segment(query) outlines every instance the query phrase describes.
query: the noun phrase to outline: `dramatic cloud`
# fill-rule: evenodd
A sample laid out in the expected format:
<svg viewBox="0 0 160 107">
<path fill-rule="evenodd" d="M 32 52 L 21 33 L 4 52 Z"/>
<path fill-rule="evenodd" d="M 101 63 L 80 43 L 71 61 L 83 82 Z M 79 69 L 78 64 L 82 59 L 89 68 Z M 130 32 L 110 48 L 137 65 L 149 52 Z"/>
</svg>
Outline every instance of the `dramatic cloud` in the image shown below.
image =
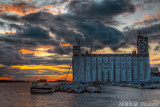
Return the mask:
<svg viewBox="0 0 160 107">
<path fill-rule="evenodd" d="M 158 0 L 146 0 L 139 1 L 121 0 L 4 0 L 0 2 L 0 46 L 0 78 L 13 79 L 35 79 L 42 78 L 44 74 L 46 78 L 63 78 L 66 72 L 61 72 L 61 68 L 57 70 L 49 68 L 53 68 L 52 65 L 57 69 L 57 65 L 65 65 L 71 64 L 72 52 L 72 44 L 76 42 L 80 41 L 86 51 L 91 47 L 91 42 L 92 44 L 94 53 L 102 52 L 107 53 L 108 51 L 115 52 L 124 52 L 123 48 L 130 50 L 131 47 L 136 47 L 136 37 L 139 32 L 143 35 L 147 35 L 151 43 L 157 42 L 154 46 L 151 51 L 156 50 L 154 51 L 159 52 L 159 41 L 160 27 L 159 23 L 160 17 L 159 13 Z M 158 61 L 151 64 L 158 66 L 159 62 Z M 29 67 L 33 69 L 20 69 L 20 68 Z M 34 69 L 34 67 L 41 67 L 38 69 Z M 121 31 L 125 26 L 124 32 Z M 142 8 L 140 11 L 136 10 Z M 142 26 L 141 29 L 137 27 Z M 69 66 L 64 69 L 67 70 Z M 151 11 L 148 9 L 154 9 Z M 43 69 L 49 67 L 48 69 Z"/>
<path fill-rule="evenodd" d="M 23 16 L 27 14 L 36 12 L 42 9 L 51 8 L 52 6 L 39 7 L 33 6 L 35 5 L 31 5 L 24 3 L 20 3 L 6 4 L 1 4 L 3 3 L 0 4 L 1 8 L 0 9 L 1 13 L 5 13 L 8 12 L 17 14 L 22 15 L 23 15 Z"/>
<path fill-rule="evenodd" d="M 52 32 L 57 40 L 63 40 L 68 43 L 72 44 L 76 39 L 80 39 L 83 43 L 88 42 L 88 39 L 92 38 L 94 40 L 98 40 L 97 44 L 95 44 L 93 45 L 99 49 L 104 48 L 104 46 L 108 46 L 112 48 L 114 50 L 116 50 L 121 44 L 125 40 L 122 33 L 119 31 L 111 27 L 105 25 L 98 21 L 92 21 L 84 19 L 84 22 L 80 21 L 82 20 L 70 18 L 72 16 L 64 15 L 56 15 L 56 16 L 49 13 L 43 12 L 37 12 L 39 13 L 34 13 L 24 16 L 21 21 L 25 21 L 26 23 L 33 24 L 37 26 L 42 26 L 46 28 L 49 28 L 48 31 Z M 36 30 L 34 31 L 36 32 L 39 28 L 37 28 L 27 27 L 32 31 Z M 36 34 L 31 34 L 33 37 L 33 35 L 37 35 L 37 37 L 41 37 L 40 35 Z M 47 37 L 46 34 L 43 34 L 43 36 Z M 24 32 L 25 33 L 21 35 L 26 35 L 26 33 Z M 23 30 L 26 31 L 28 32 L 28 30 Z M 38 30 L 39 31 L 41 31 L 42 30 Z"/>
<path fill-rule="evenodd" d="M 155 12 L 153 17 L 151 17 L 151 16 L 147 14 L 143 14 L 143 18 L 145 19 L 140 19 L 133 22 L 134 24 L 131 26 L 139 26 L 148 25 L 159 22 L 160 18 L 160 15 L 156 13 Z"/>
<path fill-rule="evenodd" d="M 103 0 L 99 1 L 91 0 L 72 0 L 68 7 L 69 7 L 69 11 L 75 15 L 77 15 L 79 17 L 91 19 L 103 20 L 106 23 L 115 23 L 111 20 L 113 20 L 113 17 L 123 13 L 131 13 L 135 11 L 135 9 L 133 5 L 131 4 L 129 0 L 125 1 L 127 0 Z"/>
<path fill-rule="evenodd" d="M 149 42 L 150 44 L 153 43 L 159 42 L 160 38 L 159 34 L 160 36 L 160 24 L 153 24 L 155 25 L 151 25 L 149 26 L 143 27 L 136 29 L 132 29 L 129 27 L 124 28 L 127 30 L 124 32 L 123 32 L 125 36 L 126 40 L 127 41 L 125 45 L 122 46 L 124 46 L 128 45 L 135 46 L 135 48 L 137 44 L 135 43 L 137 43 L 136 39 L 138 34 L 140 33 L 141 35 L 146 36 L 149 38 Z M 157 47 L 154 49 L 156 50 L 159 48 Z"/>
<path fill-rule="evenodd" d="M 92 40 L 93 44 L 93 46 L 97 47 L 95 43 L 95 41 L 101 42 L 102 46 L 101 48 L 104 48 L 106 46 L 112 47 L 110 48 L 114 50 L 118 49 L 118 48 L 121 44 L 121 43 L 125 41 L 125 39 L 122 33 L 119 31 L 111 27 L 103 25 L 103 24 L 97 21 L 91 21 L 87 20 L 84 22 L 78 22 L 75 26 L 76 29 L 77 27 L 77 31 L 82 33 L 85 38 L 87 41 Z"/>
</svg>

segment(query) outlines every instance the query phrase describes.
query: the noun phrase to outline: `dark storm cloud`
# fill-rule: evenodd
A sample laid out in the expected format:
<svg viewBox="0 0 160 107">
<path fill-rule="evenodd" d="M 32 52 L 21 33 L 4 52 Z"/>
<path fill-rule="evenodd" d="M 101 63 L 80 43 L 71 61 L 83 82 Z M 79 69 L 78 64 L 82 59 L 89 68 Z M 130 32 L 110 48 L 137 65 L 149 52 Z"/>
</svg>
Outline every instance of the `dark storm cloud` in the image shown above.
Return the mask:
<svg viewBox="0 0 160 107">
<path fill-rule="evenodd" d="M 158 46 L 155 47 L 154 51 L 158 51 L 160 48 L 159 44 Z"/>
<path fill-rule="evenodd" d="M 95 43 L 94 41 L 98 40 L 99 42 L 103 44 L 101 48 L 104 48 L 106 46 L 112 47 L 110 48 L 114 50 L 118 49 L 118 48 L 122 43 L 123 41 L 124 43 L 125 39 L 122 33 L 116 29 L 108 26 L 103 25 L 103 24 L 98 21 L 93 21 L 87 20 L 84 22 L 78 22 L 75 26 L 76 29 L 77 27 L 77 31 L 81 32 L 86 39 L 87 40 L 93 40 L 93 43 Z"/>
<path fill-rule="evenodd" d="M 1 14 L 0 17 L 2 19 L 12 21 L 19 21 L 20 19 L 21 18 L 15 15 L 13 15 Z"/>
<path fill-rule="evenodd" d="M 94 21 L 83 19 L 83 23 L 81 20 L 72 18 L 67 15 L 61 15 L 55 16 L 49 13 L 43 12 L 37 12 L 39 13 L 35 13 L 27 15 L 22 18 L 24 20 L 28 22 L 26 23 L 32 23 L 32 24 L 45 26 L 46 28 L 50 28 L 50 31 L 55 35 L 57 40 L 61 40 L 62 39 L 66 42 L 71 44 L 77 39 L 81 40 L 82 43 L 88 42 L 89 39 L 98 40 L 97 44 L 92 45 L 95 47 L 97 48 L 95 49 L 101 49 L 105 47 L 103 46 L 108 46 L 112 48 L 114 50 L 118 49 L 118 48 L 122 43 L 125 39 L 124 40 L 123 34 L 119 31 L 111 27 L 107 26 L 106 26 L 99 21 Z M 76 32 L 77 31 L 79 32 Z"/>
<path fill-rule="evenodd" d="M 75 0 L 71 1 L 71 2 L 68 7 L 70 12 L 78 16 L 79 17 L 87 18 L 92 19 L 97 19 L 105 21 L 103 22 L 108 22 L 109 24 L 110 20 L 112 23 L 113 17 L 123 13 L 127 13 L 125 12 L 131 13 L 135 11 L 135 8 L 134 7 L 129 0 L 103 0 L 99 1 L 89 0 Z"/>
<path fill-rule="evenodd" d="M 5 23 L 0 21 L 0 26 L 3 26 L 4 24 Z"/>
<path fill-rule="evenodd" d="M 53 15 L 51 13 L 45 12 L 35 12 L 37 13 L 32 13 L 24 16 L 23 15 L 22 20 L 32 23 L 32 22 L 37 24 L 41 23 L 45 23 L 42 21 L 45 21 L 50 18 L 52 17 L 53 19 Z"/>
<path fill-rule="evenodd" d="M 129 12 L 134 12 L 134 8 L 132 4 L 128 1 L 121 0 L 107 0 L 109 1 L 102 0 L 102 1 L 98 3 L 94 1 L 88 0 L 89 1 L 85 0 L 86 1 L 79 0 L 75 1 L 73 0 L 69 5 L 69 13 L 71 14 L 57 15 L 52 15 L 51 13 L 43 12 L 32 13 L 24 16 L 20 17 L 10 15 L 2 15 L 1 18 L 6 19 L 10 21 L 16 21 L 23 24 L 23 26 L 21 26 L 14 24 L 10 25 L 11 28 L 14 28 L 19 30 L 17 33 L 12 35 L 12 36 L 17 38 L 7 38 L 7 34 L 5 38 L 1 38 L 1 41 L 3 41 L 6 43 L 12 44 L 16 47 L 18 46 L 22 47 L 26 47 L 42 45 L 52 45 L 57 46 L 60 44 L 53 40 L 52 40 L 49 34 L 49 30 L 50 31 L 55 35 L 57 40 L 63 40 L 66 42 L 71 44 L 77 39 L 81 40 L 81 42 L 85 44 L 92 38 L 92 39 L 94 50 L 101 49 L 107 46 L 111 47 L 113 50 L 117 50 L 118 48 L 124 44 L 125 39 L 122 33 L 119 31 L 111 27 L 107 26 L 101 23 L 105 20 L 105 18 L 110 22 L 114 20 L 114 18 L 113 17 L 122 13 Z M 55 53 L 62 54 L 62 53 L 69 54 L 71 49 L 69 48 L 60 47 L 56 47 L 54 51 Z M 41 26 L 48 28 L 50 29 L 46 30 L 40 27 Z M 86 46 L 86 47 L 90 47 L 89 42 Z M 25 4 L 20 4 L 20 6 L 23 5 L 27 5 Z M 84 8 L 83 7 L 87 5 L 87 6 L 88 7 Z M 74 6 L 78 6 L 80 8 L 78 8 Z"/>
<path fill-rule="evenodd" d="M 22 25 L 13 24 L 9 24 L 9 27 L 12 28 L 17 29 L 15 30 L 20 31 L 24 28 L 23 27 Z"/>
<path fill-rule="evenodd" d="M 146 4 L 151 3 L 155 3 L 160 2 L 159 0 L 144 0 L 143 4 L 144 3 L 148 3 Z"/>
<path fill-rule="evenodd" d="M 38 26 L 27 26 L 23 31 L 23 35 L 30 38 L 37 39 L 50 39 L 50 37 L 49 32 L 45 30 Z"/>
<path fill-rule="evenodd" d="M 59 44 L 58 42 L 51 39 L 49 35 L 48 31 L 45 30 L 38 26 L 32 26 L 26 25 L 22 30 L 14 34 L 6 34 L 2 36 L 0 36 L 0 42 L 1 46 L 0 51 L 0 63 L 3 64 L 9 65 L 24 64 L 30 64 L 33 63 L 28 60 L 29 59 L 24 59 L 20 53 L 19 52 L 20 49 L 29 48 L 32 50 L 33 47 L 33 49 L 35 48 L 42 45 L 48 45 L 59 46 Z"/>
<path fill-rule="evenodd" d="M 25 60 L 23 60 L 23 59 L 18 53 L 19 50 L 14 46 L 11 44 L 6 43 L 2 42 L 0 42 L 1 45 L 0 50 L 0 63 L 6 65 L 12 65 L 21 64 L 25 64 L 29 63 Z"/>
<path fill-rule="evenodd" d="M 142 33 L 147 33 L 151 34 L 152 33 L 156 33 L 160 31 L 160 24 L 156 24 L 149 26 L 140 28 L 138 31 Z"/>
<path fill-rule="evenodd" d="M 126 41 L 126 45 L 130 45 L 134 46 L 138 45 L 135 43 L 137 43 L 136 39 L 139 33 L 144 36 L 147 36 L 149 38 L 149 42 L 152 43 L 159 42 L 160 38 L 159 34 L 160 36 L 160 24 L 154 24 L 154 25 L 143 27 L 137 29 L 133 29 L 129 27 L 126 27 L 126 31 L 124 32 L 123 32 L 127 42 Z M 125 46 L 124 44 L 123 48 Z M 156 47 L 155 49 L 157 49 Z"/>
<path fill-rule="evenodd" d="M 66 42 L 72 44 L 76 39 L 80 39 L 83 43 L 88 42 L 88 41 L 91 37 L 98 44 L 93 44 L 96 50 L 97 49 L 101 49 L 107 46 L 111 47 L 114 50 L 118 49 L 123 43 L 125 39 L 124 38 L 123 34 L 119 31 L 111 27 L 103 25 L 101 22 L 104 22 L 105 19 L 108 19 L 105 21 L 111 22 L 114 20 L 114 16 L 116 16 L 120 14 L 128 12 L 129 13 L 134 12 L 135 8 L 134 7 L 129 1 L 121 0 L 106 0 L 108 1 L 103 0 L 98 2 L 93 0 L 72 0 L 68 6 L 69 14 L 60 15 L 56 15 L 56 16 L 46 12 L 41 12 L 33 13 L 23 16 L 18 22 L 25 23 L 32 25 L 36 25 L 36 27 L 29 27 L 23 31 L 20 35 L 35 39 L 41 38 L 42 40 L 43 38 L 50 39 L 50 36 L 48 36 L 47 31 L 44 30 L 39 28 L 38 26 L 45 26 L 46 28 L 50 28 L 49 30 L 55 35 L 57 40 L 62 40 L 62 39 Z M 7 17 L 11 20 L 13 18 L 14 21 L 14 17 Z M 76 30 L 71 30 L 68 28 L 73 28 Z M 92 20 L 94 21 L 90 21 L 90 19 Z M 27 4 L 22 4 L 25 5 Z M 100 20 L 98 21 L 95 20 Z M 77 30 L 78 32 L 75 31 Z"/>
<path fill-rule="evenodd" d="M 71 47 L 67 47 L 57 46 L 59 47 L 55 47 L 55 49 L 49 49 L 48 52 L 51 53 L 56 53 L 60 55 L 69 54 L 72 52 L 72 48 Z"/>
<path fill-rule="evenodd" d="M 20 44 L 24 45 L 22 44 L 35 45 L 37 44 L 42 45 L 53 45 L 57 46 L 60 44 L 56 41 L 51 39 L 51 38 L 48 31 L 38 26 L 26 25 L 22 27 L 14 24 L 11 24 L 10 27 L 13 27 L 17 29 L 21 29 L 20 31 L 14 34 L 5 34 L 4 36 L 0 37 L 0 41 L 2 41 L 10 43 Z"/>
<path fill-rule="evenodd" d="M 40 59 L 36 58 L 38 59 L 29 58 L 30 64 L 37 65 L 43 64 L 46 65 L 50 64 L 51 66 L 51 64 L 54 65 L 61 64 L 59 65 L 66 64 L 71 64 L 71 60 L 67 59 L 64 58 L 64 60 L 59 60 L 59 58 L 58 56 L 54 56 L 56 57 L 52 56 L 52 58 L 48 59 L 44 59 L 43 58 L 41 59 Z M 60 57 L 61 58 L 62 58 L 64 57 Z"/>
</svg>

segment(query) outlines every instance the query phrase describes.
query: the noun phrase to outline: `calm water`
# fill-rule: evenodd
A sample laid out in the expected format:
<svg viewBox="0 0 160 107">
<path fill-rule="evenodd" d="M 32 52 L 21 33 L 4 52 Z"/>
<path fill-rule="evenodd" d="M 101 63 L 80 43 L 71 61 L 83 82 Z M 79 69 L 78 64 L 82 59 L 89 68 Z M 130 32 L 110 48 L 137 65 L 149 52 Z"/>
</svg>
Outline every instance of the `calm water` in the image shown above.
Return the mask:
<svg viewBox="0 0 160 107">
<path fill-rule="evenodd" d="M 58 92 L 51 94 L 40 94 L 34 95 L 30 94 L 30 88 L 31 84 L 29 83 L 0 83 L 0 107 L 108 107 L 127 106 L 127 104 L 130 104 L 130 106 L 142 106 L 145 104 L 155 106 L 159 105 L 158 106 L 160 107 L 160 90 L 152 90 L 146 89 L 148 90 L 142 90 L 131 88 L 126 87 L 106 86 L 103 87 L 102 93 L 99 94 L 97 93 L 92 94 L 88 93 L 79 94 Z"/>
</svg>

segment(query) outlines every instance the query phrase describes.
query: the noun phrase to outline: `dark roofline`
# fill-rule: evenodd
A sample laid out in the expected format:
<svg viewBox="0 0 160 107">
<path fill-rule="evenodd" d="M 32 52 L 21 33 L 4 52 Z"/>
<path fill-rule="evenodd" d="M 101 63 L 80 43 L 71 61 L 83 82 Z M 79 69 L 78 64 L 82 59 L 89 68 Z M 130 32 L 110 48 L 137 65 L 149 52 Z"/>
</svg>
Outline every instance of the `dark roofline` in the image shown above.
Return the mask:
<svg viewBox="0 0 160 107">
<path fill-rule="evenodd" d="M 148 54 L 134 54 L 131 53 L 127 54 L 76 54 L 73 56 L 89 56 L 94 57 L 101 56 L 99 57 L 112 56 L 135 56 L 139 57 L 140 56 L 144 56 L 148 57 L 150 55 Z"/>
</svg>

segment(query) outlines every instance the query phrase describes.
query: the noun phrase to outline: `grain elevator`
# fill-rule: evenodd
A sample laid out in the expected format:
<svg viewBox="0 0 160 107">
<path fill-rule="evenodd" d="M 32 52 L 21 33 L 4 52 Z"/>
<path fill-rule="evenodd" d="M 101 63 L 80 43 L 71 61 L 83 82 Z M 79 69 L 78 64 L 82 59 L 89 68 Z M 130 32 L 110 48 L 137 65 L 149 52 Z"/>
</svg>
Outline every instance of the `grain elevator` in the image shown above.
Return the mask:
<svg viewBox="0 0 160 107">
<path fill-rule="evenodd" d="M 77 82 L 81 82 L 79 81 L 86 82 L 115 82 L 117 83 L 122 82 L 126 83 L 131 82 L 138 82 L 142 81 L 146 82 L 150 81 L 150 64 L 148 48 L 148 37 L 143 36 L 139 34 L 137 37 L 137 54 L 135 50 L 131 53 L 126 54 L 94 54 L 86 52 L 87 53 L 82 53 L 82 50 L 80 45 L 74 45 L 73 48 L 73 56 L 72 60 L 73 68 L 73 80 Z"/>
</svg>

